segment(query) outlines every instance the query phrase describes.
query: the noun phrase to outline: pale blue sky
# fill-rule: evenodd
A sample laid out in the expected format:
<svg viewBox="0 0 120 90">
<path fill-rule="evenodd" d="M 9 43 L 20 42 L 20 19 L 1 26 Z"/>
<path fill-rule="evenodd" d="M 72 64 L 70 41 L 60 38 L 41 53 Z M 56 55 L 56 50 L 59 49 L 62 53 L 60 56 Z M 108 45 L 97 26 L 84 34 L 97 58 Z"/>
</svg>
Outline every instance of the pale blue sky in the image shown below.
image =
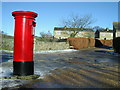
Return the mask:
<svg viewBox="0 0 120 90">
<path fill-rule="evenodd" d="M 72 13 L 82 15 L 90 14 L 96 21 L 96 22 L 91 25 L 92 27 L 97 26 L 103 27 L 104 28 L 108 28 L 112 29 L 112 22 L 117 21 L 118 21 L 118 2 L 15 2 L 2 2 L 2 30 L 9 34 L 13 36 L 14 32 L 14 18 L 13 18 L 11 13 L 14 11 L 22 10 L 31 11 L 38 13 L 38 17 L 36 19 L 37 24 L 36 29 L 36 33 L 35 33 L 38 37 L 40 32 L 47 32 L 49 29 L 51 33 L 53 33 L 54 27 L 60 27 L 60 22 L 62 18 L 66 18 L 68 16 Z"/>
</svg>

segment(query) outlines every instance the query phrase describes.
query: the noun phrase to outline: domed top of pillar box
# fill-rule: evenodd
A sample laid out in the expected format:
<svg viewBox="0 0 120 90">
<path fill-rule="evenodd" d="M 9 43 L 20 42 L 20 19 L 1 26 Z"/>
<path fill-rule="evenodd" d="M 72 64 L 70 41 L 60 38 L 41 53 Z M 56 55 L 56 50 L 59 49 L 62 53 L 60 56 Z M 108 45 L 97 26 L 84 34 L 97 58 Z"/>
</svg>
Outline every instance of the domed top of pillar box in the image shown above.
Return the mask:
<svg viewBox="0 0 120 90">
<path fill-rule="evenodd" d="M 35 18 L 39 15 L 38 14 L 34 12 L 28 11 L 14 11 L 13 13 L 12 11 L 12 16 L 17 17 L 22 17 Z"/>
</svg>

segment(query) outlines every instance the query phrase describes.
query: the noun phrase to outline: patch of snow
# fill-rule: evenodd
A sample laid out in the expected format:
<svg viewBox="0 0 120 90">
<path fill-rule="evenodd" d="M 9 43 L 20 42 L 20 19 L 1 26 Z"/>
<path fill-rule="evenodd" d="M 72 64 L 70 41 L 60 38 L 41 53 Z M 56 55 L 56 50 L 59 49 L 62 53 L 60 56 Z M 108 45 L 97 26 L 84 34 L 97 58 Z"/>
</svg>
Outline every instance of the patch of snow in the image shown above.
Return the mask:
<svg viewBox="0 0 120 90">
<path fill-rule="evenodd" d="M 52 70 L 54 70 L 58 67 L 52 67 L 48 69 L 47 68 L 42 70 L 42 68 L 37 69 L 39 68 L 35 68 L 35 70 L 34 74 L 39 75 L 41 76 L 37 79 L 44 78 L 45 74 L 46 75 L 52 74 L 49 72 Z M 40 71 L 40 69 L 41 69 L 41 70 Z"/>
<path fill-rule="evenodd" d="M 10 59 L 6 62 L 13 62 L 13 59 Z"/>
<path fill-rule="evenodd" d="M 37 79 L 41 79 L 45 77 L 43 76 L 50 74 L 49 71 L 43 71 L 45 72 L 39 71 L 35 71 L 34 73 L 35 75 L 39 75 L 41 76 Z"/>
<path fill-rule="evenodd" d="M 103 58 L 95 60 L 98 62 L 108 62 L 112 60 L 107 58 L 102 59 Z"/>
<path fill-rule="evenodd" d="M 119 55 L 119 53 L 111 52 L 105 52 L 112 55 Z"/>
<path fill-rule="evenodd" d="M 34 53 L 49 53 L 62 52 L 68 52 L 77 51 L 79 50 L 71 49 L 66 49 L 64 50 L 46 50 L 42 51 L 44 50 L 38 51 L 34 51 Z M 10 53 L 13 53 L 13 51 L 6 50 L 2 50 L 2 51 Z"/>
<path fill-rule="evenodd" d="M 7 87 L 14 87 L 18 85 L 22 85 L 23 81 L 25 83 L 26 80 L 14 79 L 3 79 L 1 80 L 0 81 L 0 85 L 1 83 L 0 89 Z"/>
<path fill-rule="evenodd" d="M 3 50 L 0 50 L 1 53 Z"/>
<path fill-rule="evenodd" d="M 5 68 L 1 67 L 0 68 L 0 78 L 7 77 L 11 77 L 12 76 L 13 68 L 11 67 L 5 67 L 7 68 L 3 67 Z"/>
<path fill-rule="evenodd" d="M 2 67 L 0 67 L 0 77 L 2 77 Z"/>
<path fill-rule="evenodd" d="M 5 50 L 0 50 L 2 51 L 10 53 L 13 53 L 13 51 Z"/>
<path fill-rule="evenodd" d="M 64 50 L 52 50 L 40 51 L 34 51 L 35 55 L 37 53 L 52 53 L 61 52 L 59 53 L 70 52 L 77 51 L 79 50 L 71 49 L 66 49 Z"/>
</svg>

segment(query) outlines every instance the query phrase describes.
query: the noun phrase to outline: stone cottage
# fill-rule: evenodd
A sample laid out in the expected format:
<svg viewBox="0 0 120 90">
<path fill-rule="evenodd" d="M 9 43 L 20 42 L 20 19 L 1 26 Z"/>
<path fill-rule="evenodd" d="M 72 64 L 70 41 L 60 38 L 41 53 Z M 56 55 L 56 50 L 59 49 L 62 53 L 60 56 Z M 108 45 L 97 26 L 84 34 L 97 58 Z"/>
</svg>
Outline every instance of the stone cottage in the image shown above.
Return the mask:
<svg viewBox="0 0 120 90">
<path fill-rule="evenodd" d="M 120 37 L 120 22 L 113 22 L 113 38 Z"/>
<path fill-rule="evenodd" d="M 113 22 L 113 47 L 115 52 L 120 53 L 120 22 Z"/>
<path fill-rule="evenodd" d="M 95 38 L 101 40 L 109 40 L 113 39 L 113 30 L 105 29 L 97 29 L 95 33 Z"/>
<path fill-rule="evenodd" d="M 59 27 L 55 27 L 54 30 L 54 37 L 58 39 L 65 39 L 69 37 L 70 37 L 71 34 L 75 31 L 77 31 L 78 32 L 75 37 L 89 37 L 94 38 L 94 31 L 92 29 L 86 28 L 82 29 L 78 28 L 73 28 Z"/>
</svg>

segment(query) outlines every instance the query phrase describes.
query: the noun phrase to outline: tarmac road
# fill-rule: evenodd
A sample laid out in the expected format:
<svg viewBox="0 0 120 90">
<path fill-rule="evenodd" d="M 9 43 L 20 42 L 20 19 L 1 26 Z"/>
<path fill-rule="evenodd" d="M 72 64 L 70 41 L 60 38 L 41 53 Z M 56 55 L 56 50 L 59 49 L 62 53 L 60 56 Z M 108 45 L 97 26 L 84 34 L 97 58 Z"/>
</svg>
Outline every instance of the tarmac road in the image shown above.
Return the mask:
<svg viewBox="0 0 120 90">
<path fill-rule="evenodd" d="M 37 54 L 35 56 L 35 66 L 36 71 L 40 70 L 45 72 L 49 71 L 50 74 L 45 75 L 44 78 L 36 80 L 22 87 L 29 88 L 27 87 L 34 88 L 113 88 L 120 87 L 118 81 L 119 83 L 118 72 L 118 67 L 119 63 L 118 61 L 120 56 L 117 56 L 106 53 L 110 51 L 107 49 L 97 48 L 93 48 L 91 49 L 83 49 L 79 51 L 66 53 L 60 53 L 42 54 L 43 55 Z M 42 65 L 39 65 L 40 64 Z"/>
<path fill-rule="evenodd" d="M 119 80 L 119 69 L 118 71 L 120 62 L 118 62 L 120 59 L 120 55 L 114 54 L 113 55 L 109 53 L 112 50 L 101 48 L 89 48 L 87 49 L 82 49 L 77 51 L 69 52 L 63 52 L 49 53 L 45 53 L 35 54 L 34 57 L 35 70 L 35 74 L 40 75 L 40 76 L 38 79 L 32 80 L 29 82 L 20 86 L 17 86 L 17 88 L 118 88 L 120 87 Z M 9 66 L 10 67 L 13 65 Z"/>
</svg>

